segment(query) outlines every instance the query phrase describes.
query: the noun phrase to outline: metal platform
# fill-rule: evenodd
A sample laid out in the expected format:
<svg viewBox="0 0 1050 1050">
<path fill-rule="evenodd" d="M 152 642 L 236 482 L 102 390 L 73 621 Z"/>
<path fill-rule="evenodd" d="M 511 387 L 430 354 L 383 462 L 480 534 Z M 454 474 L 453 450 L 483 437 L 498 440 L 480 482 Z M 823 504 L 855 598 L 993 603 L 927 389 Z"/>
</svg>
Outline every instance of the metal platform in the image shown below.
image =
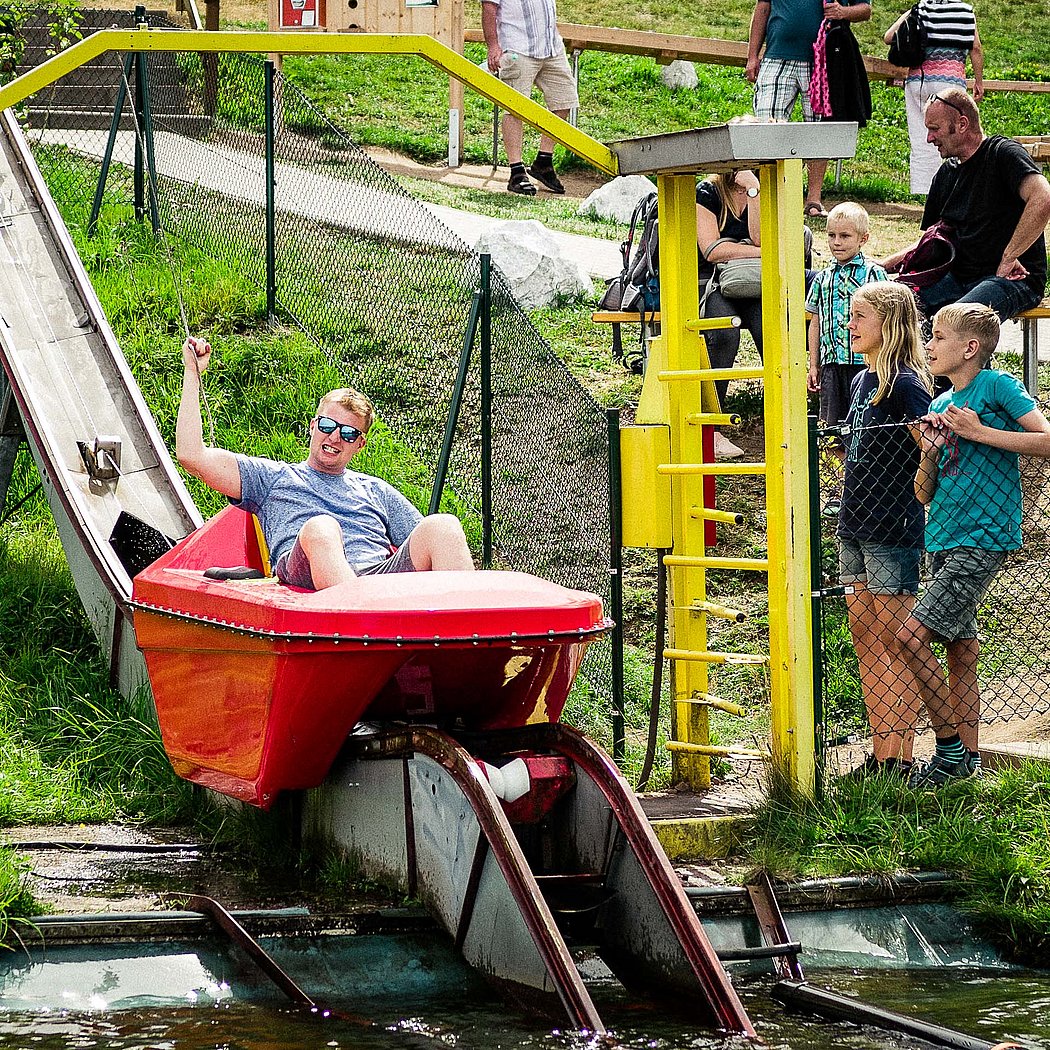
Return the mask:
<svg viewBox="0 0 1050 1050">
<path fill-rule="evenodd" d="M 852 157 L 856 150 L 858 126 L 855 122 L 796 123 L 749 123 L 729 124 L 618 141 L 608 144 L 618 158 L 620 175 L 678 173 L 727 170 L 782 160 L 834 160 Z"/>
</svg>

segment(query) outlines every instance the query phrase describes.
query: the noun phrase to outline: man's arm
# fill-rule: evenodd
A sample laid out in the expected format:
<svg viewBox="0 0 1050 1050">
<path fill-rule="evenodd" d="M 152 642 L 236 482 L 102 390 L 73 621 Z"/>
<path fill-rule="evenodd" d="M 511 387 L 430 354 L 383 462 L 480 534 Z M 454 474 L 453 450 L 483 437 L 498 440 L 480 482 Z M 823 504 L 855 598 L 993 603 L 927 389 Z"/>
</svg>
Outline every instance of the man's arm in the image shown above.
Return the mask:
<svg viewBox="0 0 1050 1050">
<path fill-rule="evenodd" d="M 1042 174 L 1032 172 L 1021 183 L 1018 189 L 1018 195 L 1026 203 L 1014 232 L 1004 251 L 996 276 L 1017 280 L 1023 279 L 1029 273 L 1019 260 L 1019 256 L 1033 244 L 1045 229 L 1050 218 L 1050 184 Z"/>
<path fill-rule="evenodd" d="M 502 48 L 498 40 L 497 23 L 497 4 L 484 0 L 481 4 L 481 16 L 484 39 L 488 50 L 488 69 L 494 74 L 498 72 L 502 55 Z"/>
<path fill-rule="evenodd" d="M 745 75 L 746 79 L 753 84 L 757 79 L 760 63 L 760 53 L 765 41 L 766 29 L 770 12 L 770 0 L 757 0 L 750 25 Z"/>
<path fill-rule="evenodd" d="M 870 4 L 866 3 L 842 4 L 835 1 L 824 5 L 824 17 L 828 19 L 841 20 L 852 22 L 858 22 L 868 20 L 872 17 L 872 8 Z"/>
<path fill-rule="evenodd" d="M 879 260 L 879 264 L 889 273 L 895 273 L 899 272 L 901 264 L 905 258 L 919 243 L 919 238 L 910 245 L 898 252 Z"/>
<path fill-rule="evenodd" d="M 206 370 L 210 361 L 211 347 L 204 339 L 189 337 L 183 345 L 184 375 L 176 428 L 176 455 L 181 465 L 191 474 L 199 478 L 212 488 L 229 497 L 239 499 L 241 495 L 241 482 L 236 457 L 228 450 L 205 446 L 203 438 L 203 426 L 200 409 L 201 376 Z"/>
</svg>

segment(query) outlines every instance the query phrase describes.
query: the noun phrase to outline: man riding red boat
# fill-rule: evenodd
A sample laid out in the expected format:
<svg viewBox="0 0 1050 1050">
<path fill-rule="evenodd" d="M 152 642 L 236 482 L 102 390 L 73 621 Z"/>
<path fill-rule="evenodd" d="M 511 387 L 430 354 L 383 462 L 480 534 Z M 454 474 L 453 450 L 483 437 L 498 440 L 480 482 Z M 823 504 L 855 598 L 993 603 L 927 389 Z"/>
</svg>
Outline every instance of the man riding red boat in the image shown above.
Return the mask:
<svg viewBox="0 0 1050 1050">
<path fill-rule="evenodd" d="M 176 434 L 176 453 L 181 466 L 244 510 L 258 516 L 280 582 L 310 590 L 322 590 L 366 575 L 433 570 L 474 570 L 474 566 L 460 520 L 449 514 L 422 515 L 401 493 L 381 479 L 347 469 L 350 462 L 364 447 L 376 412 L 366 396 L 350 388 L 331 391 L 323 396 L 310 423 L 309 456 L 296 465 L 242 454 L 204 444 L 200 402 L 201 377 L 210 363 L 211 345 L 203 338 L 189 337 L 183 345 L 184 371 Z"/>
</svg>

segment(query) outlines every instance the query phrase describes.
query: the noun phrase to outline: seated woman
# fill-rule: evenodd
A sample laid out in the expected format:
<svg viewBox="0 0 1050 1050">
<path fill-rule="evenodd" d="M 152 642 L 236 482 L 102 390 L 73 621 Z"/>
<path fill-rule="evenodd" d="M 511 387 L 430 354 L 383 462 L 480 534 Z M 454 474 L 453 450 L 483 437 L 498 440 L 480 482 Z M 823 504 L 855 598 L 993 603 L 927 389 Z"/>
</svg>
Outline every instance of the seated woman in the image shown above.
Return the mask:
<svg viewBox="0 0 1050 1050">
<path fill-rule="evenodd" d="M 754 171 L 742 170 L 730 173 L 715 173 L 698 183 L 696 192 L 697 236 L 699 251 L 698 275 L 702 317 L 709 318 L 740 316 L 742 327 L 750 332 L 760 356 L 763 352 L 761 295 L 750 298 L 728 298 L 718 287 L 708 288 L 717 264 L 736 258 L 759 258 L 761 253 L 759 218 L 759 181 Z M 740 329 L 730 328 L 705 333 L 711 367 L 728 368 L 734 364 L 739 349 Z M 715 450 L 718 458 L 734 458 L 744 453 L 716 431 Z M 807 289 L 813 275 L 809 268 L 812 234 L 805 226 L 805 274 Z M 724 405 L 729 380 L 722 380 L 715 383 L 720 404 Z"/>
<path fill-rule="evenodd" d="M 761 323 L 761 298 L 727 299 L 718 288 L 707 289 L 717 263 L 733 258 L 758 258 L 760 254 L 759 203 L 759 180 L 753 171 L 744 170 L 732 173 L 716 173 L 698 183 L 696 192 L 697 237 L 700 256 L 698 268 L 702 313 L 705 318 L 740 316 L 743 327 L 750 332 L 761 356 L 763 349 Z M 740 329 L 728 328 L 705 333 L 710 363 L 713 368 L 730 368 L 734 363 L 739 349 Z M 733 458 L 744 453 L 720 434 L 715 434 L 715 453 L 720 458 Z M 727 379 L 715 383 L 720 404 L 724 405 L 728 386 Z"/>
</svg>

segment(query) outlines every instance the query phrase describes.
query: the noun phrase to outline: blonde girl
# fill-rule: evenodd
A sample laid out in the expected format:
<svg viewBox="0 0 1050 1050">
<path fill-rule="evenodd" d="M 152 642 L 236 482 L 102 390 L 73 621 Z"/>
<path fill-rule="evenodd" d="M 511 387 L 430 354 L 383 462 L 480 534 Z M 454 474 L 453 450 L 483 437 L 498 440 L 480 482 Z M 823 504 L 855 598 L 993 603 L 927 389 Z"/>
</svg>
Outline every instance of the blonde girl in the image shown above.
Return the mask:
<svg viewBox="0 0 1050 1050">
<path fill-rule="evenodd" d="M 873 753 L 852 775 L 862 776 L 877 771 L 905 775 L 911 764 L 913 732 L 919 701 L 917 685 L 901 654 L 894 635 L 914 604 L 918 588 L 925 519 L 924 510 L 913 492 L 920 451 L 907 426 L 928 413 L 933 386 L 924 351 L 915 301 L 911 291 L 901 284 L 884 281 L 863 285 L 852 297 L 848 328 L 852 352 L 862 355 L 867 367 L 854 379 L 847 418 L 845 473 L 838 527 L 840 581 L 854 590 L 846 597 L 850 627 L 859 662 L 863 693 L 873 735 Z"/>
</svg>

